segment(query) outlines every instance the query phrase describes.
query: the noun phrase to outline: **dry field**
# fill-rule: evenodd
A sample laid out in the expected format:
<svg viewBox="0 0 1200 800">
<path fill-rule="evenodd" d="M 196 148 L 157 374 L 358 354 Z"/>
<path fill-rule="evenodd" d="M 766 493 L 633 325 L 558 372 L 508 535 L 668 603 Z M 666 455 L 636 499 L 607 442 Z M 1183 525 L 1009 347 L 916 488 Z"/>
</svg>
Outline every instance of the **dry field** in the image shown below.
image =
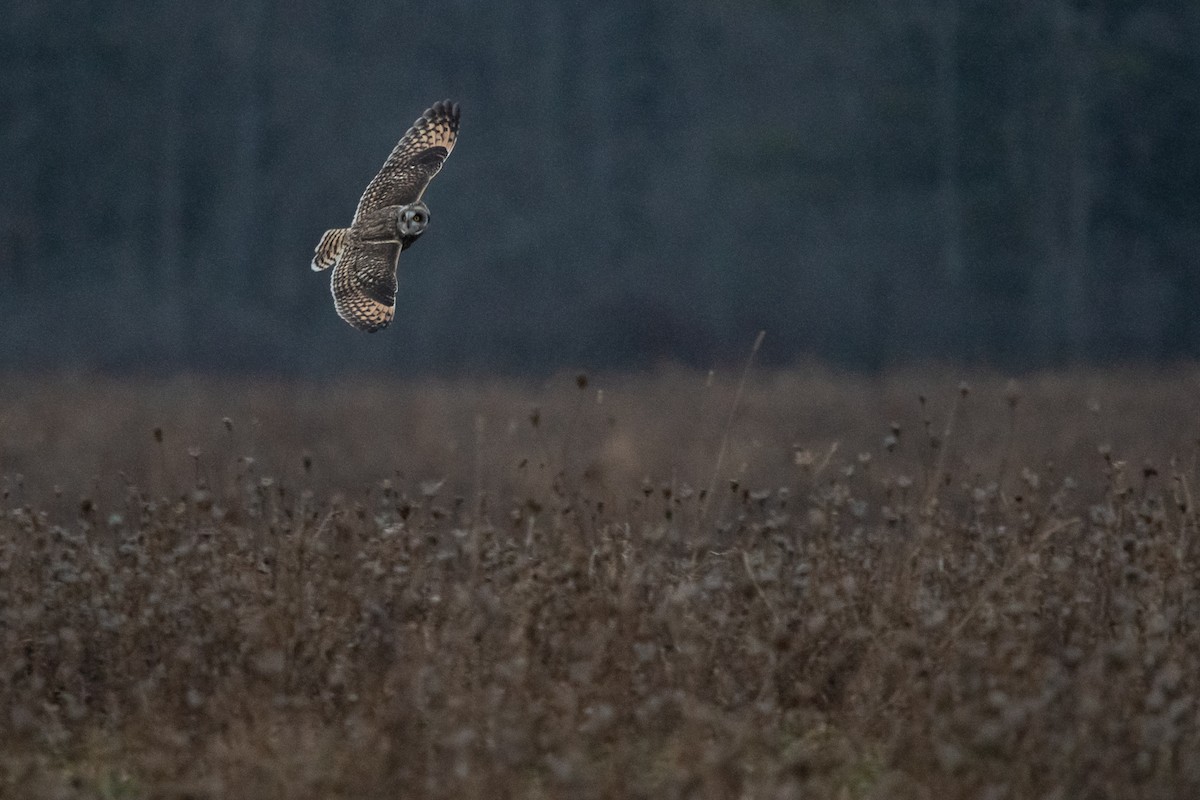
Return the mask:
<svg viewBox="0 0 1200 800">
<path fill-rule="evenodd" d="M 43 798 L 456 798 L 1200 798 L 1200 448 L 1200 368 L 1031 375 L 1012 385 L 1003 376 L 913 372 L 873 380 L 812 369 L 756 373 L 740 394 L 737 375 L 665 371 L 651 376 L 560 376 L 548 381 L 299 382 L 195 378 L 165 380 L 6 376 L 0 382 L 0 798 Z"/>
</svg>

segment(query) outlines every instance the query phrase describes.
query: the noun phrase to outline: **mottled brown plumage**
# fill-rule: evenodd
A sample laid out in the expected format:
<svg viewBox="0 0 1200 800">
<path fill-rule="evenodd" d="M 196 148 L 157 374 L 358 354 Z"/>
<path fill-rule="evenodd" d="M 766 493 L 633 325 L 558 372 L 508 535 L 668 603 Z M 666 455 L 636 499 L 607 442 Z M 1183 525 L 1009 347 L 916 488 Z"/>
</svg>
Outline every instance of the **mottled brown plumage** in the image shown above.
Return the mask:
<svg viewBox="0 0 1200 800">
<path fill-rule="evenodd" d="M 337 313 L 352 326 L 372 333 L 388 325 L 393 318 L 397 283 L 396 269 L 399 254 L 424 233 L 430 215 L 421 197 L 455 145 L 461 111 L 456 103 L 442 101 L 429 108 L 402 137 L 379 172 L 369 184 L 360 200 L 350 228 L 327 230 L 316 247 L 311 269 L 318 271 L 333 267 L 331 288 Z"/>
</svg>

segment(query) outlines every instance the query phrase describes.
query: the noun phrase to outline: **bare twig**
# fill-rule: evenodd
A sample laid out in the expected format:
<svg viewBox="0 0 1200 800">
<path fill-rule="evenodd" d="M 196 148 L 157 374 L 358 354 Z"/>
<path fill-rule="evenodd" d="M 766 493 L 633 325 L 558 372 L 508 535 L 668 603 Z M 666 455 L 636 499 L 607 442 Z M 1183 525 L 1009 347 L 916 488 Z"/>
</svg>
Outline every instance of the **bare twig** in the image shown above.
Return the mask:
<svg viewBox="0 0 1200 800">
<path fill-rule="evenodd" d="M 728 446 L 730 432 L 743 395 L 754 360 L 765 338 L 765 329 L 758 333 L 745 365 L 736 391 L 730 407 L 718 452 L 706 494 L 702 502 L 701 513 L 701 519 L 706 521 L 709 507 L 724 460 Z"/>
</svg>

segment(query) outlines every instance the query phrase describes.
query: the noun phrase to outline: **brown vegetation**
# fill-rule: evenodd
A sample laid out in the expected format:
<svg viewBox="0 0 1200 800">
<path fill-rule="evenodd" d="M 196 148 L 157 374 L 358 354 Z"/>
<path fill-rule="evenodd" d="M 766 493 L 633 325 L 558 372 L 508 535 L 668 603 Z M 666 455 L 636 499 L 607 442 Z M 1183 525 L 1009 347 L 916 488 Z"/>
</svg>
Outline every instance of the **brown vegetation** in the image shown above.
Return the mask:
<svg viewBox="0 0 1200 800">
<path fill-rule="evenodd" d="M 734 378 L 668 371 L 655 376 L 560 377 L 541 385 L 496 381 L 305 384 L 226 380 L 5 379 L 0 385 L 0 790 L 2 798 L 349 798 L 397 797 L 898 798 L 1184 797 L 1200 795 L 1200 549 L 1196 513 L 1200 372 L 1030 375 L 1019 386 L 993 376 L 905 375 L 876 380 L 807 370 L 760 375 L 734 404 Z"/>
</svg>

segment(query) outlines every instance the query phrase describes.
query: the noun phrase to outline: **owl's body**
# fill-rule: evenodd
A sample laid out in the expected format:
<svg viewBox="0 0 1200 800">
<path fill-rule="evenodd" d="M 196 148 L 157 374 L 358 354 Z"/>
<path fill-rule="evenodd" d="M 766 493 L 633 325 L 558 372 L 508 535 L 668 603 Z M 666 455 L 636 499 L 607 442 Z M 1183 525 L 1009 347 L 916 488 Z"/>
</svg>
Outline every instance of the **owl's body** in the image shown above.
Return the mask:
<svg viewBox="0 0 1200 800">
<path fill-rule="evenodd" d="M 427 228 L 430 212 L 420 198 L 454 147 L 460 118 L 459 105 L 444 100 L 430 107 L 402 137 L 378 174 L 372 179 L 360 200 L 350 227 L 326 231 L 317 246 L 311 268 L 316 271 L 333 268 L 331 288 L 337 313 L 349 324 L 367 332 L 374 332 L 387 326 L 394 316 L 398 258 Z"/>
</svg>

